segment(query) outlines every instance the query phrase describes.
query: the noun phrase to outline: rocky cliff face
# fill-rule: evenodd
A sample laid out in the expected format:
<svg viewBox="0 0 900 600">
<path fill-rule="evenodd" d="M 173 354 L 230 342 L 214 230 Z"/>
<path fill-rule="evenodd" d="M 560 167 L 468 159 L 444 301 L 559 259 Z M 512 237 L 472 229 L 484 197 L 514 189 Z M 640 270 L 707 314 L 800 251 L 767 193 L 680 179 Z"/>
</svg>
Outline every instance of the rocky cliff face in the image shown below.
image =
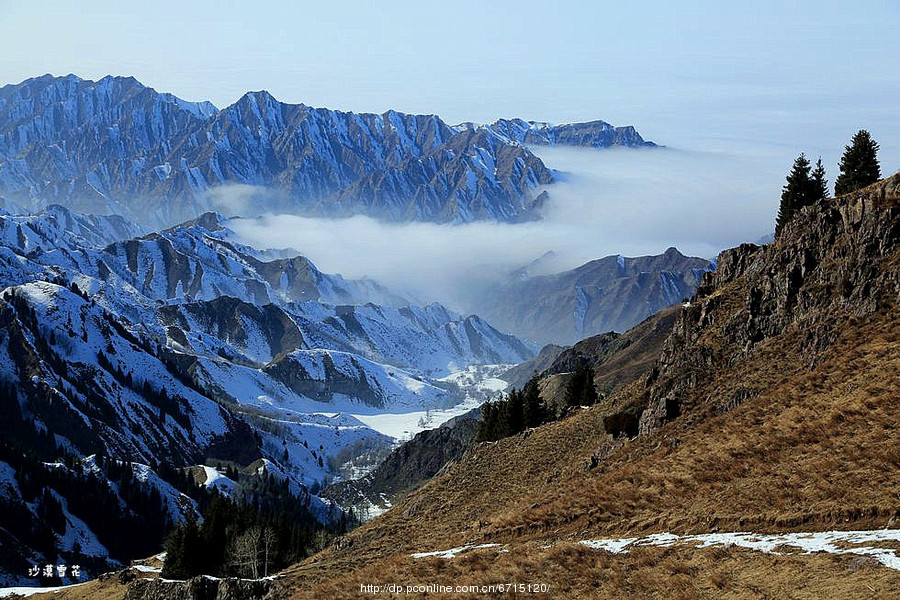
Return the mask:
<svg viewBox="0 0 900 600">
<path fill-rule="evenodd" d="M 13 206 L 35 207 L 55 201 L 85 212 L 116 212 L 156 227 L 181 222 L 216 207 L 233 213 L 275 211 L 334 216 L 364 214 L 384 219 L 465 222 L 480 219 L 514 221 L 535 218 L 535 209 L 546 197 L 535 189 L 553 182 L 552 172 L 522 144 L 572 144 L 596 147 L 647 145 L 632 128 L 615 128 L 601 121 L 555 127 L 518 121 L 500 121 L 490 126 L 450 126 L 434 115 L 409 115 L 391 111 L 381 114 L 360 114 L 281 103 L 266 92 L 248 92 L 234 104 L 221 110 L 206 102 L 194 103 L 156 92 L 132 78 L 109 77 L 93 82 L 72 75 L 57 78 L 47 75 L 0 88 L 0 194 Z"/>
<path fill-rule="evenodd" d="M 735 364 L 753 353 L 757 346 L 791 329 L 799 330 L 800 357 L 806 367 L 812 369 L 839 336 L 839 314 L 863 318 L 895 304 L 900 294 L 900 278 L 896 253 L 900 230 L 900 174 L 865 189 L 803 209 L 785 228 L 781 236 L 768 246 L 745 244 L 720 254 L 717 271 L 706 274 L 694 300 L 680 312 L 655 368 L 647 382 L 648 408 L 641 418 L 640 431 L 646 435 L 683 411 L 681 401 L 686 392 L 704 380 L 720 365 Z M 726 409 L 760 392 L 756 388 L 735 389 L 732 397 L 718 400 Z"/>
<path fill-rule="evenodd" d="M 136 578 L 129 583 L 124 595 L 124 600 L 266 600 L 286 597 L 286 592 L 277 580 L 248 580 L 233 578 L 222 579 L 202 576 L 185 581 L 171 581 L 158 578 Z"/>
</svg>

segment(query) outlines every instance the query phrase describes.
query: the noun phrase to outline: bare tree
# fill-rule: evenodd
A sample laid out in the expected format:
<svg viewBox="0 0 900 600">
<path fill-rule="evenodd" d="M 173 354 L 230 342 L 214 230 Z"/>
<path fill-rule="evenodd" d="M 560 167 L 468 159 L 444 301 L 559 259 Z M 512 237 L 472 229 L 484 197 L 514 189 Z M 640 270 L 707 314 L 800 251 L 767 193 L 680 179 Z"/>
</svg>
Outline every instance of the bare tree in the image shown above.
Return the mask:
<svg viewBox="0 0 900 600">
<path fill-rule="evenodd" d="M 259 578 L 259 569 L 260 547 L 262 536 L 261 530 L 257 527 L 253 527 L 236 538 L 232 547 L 230 563 L 236 570 L 240 576 L 256 579 Z"/>
<path fill-rule="evenodd" d="M 263 576 L 268 577 L 268 572 L 270 557 L 274 558 L 277 541 L 277 535 L 274 529 L 270 527 L 265 527 L 262 531 L 261 539 L 263 555 Z"/>
</svg>

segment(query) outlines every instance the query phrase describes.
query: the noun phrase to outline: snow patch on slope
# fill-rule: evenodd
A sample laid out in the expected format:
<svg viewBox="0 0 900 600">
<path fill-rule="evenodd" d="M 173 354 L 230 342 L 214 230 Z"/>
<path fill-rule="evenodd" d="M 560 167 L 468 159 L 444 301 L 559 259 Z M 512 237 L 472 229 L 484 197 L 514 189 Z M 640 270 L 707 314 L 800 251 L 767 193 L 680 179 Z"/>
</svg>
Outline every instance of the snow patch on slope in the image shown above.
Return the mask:
<svg viewBox="0 0 900 600">
<path fill-rule="evenodd" d="M 806 554 L 820 552 L 835 554 L 852 554 L 872 557 L 888 568 L 900 570 L 900 557 L 893 548 L 878 545 L 883 542 L 900 542 L 900 530 L 884 529 L 868 531 L 832 531 L 803 533 L 757 534 L 744 532 L 732 533 L 716 533 L 681 536 L 669 533 L 655 534 L 634 538 L 616 538 L 585 540 L 579 543 L 589 547 L 615 553 L 626 552 L 633 547 L 646 546 L 659 546 L 666 547 L 678 544 L 692 544 L 697 548 L 718 547 L 731 545 L 773 554 L 782 554 L 775 549 L 784 548 L 795 548 Z"/>
</svg>

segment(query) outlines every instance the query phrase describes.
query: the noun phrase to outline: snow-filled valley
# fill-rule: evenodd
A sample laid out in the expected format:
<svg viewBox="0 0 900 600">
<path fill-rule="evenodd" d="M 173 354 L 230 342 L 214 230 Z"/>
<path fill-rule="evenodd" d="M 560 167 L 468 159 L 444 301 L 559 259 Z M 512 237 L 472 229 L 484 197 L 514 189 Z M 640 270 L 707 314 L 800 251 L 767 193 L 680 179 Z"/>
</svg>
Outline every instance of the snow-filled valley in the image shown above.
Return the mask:
<svg viewBox="0 0 900 600">
<path fill-rule="evenodd" d="M 304 257 L 276 258 L 235 242 L 225 219 L 211 213 L 178 227 L 146 235 L 118 217 L 83 216 L 57 206 L 36 215 L 0 217 L 0 384 L 12 391 L 18 416 L 84 462 L 81 466 L 59 463 L 71 479 L 127 470 L 133 480 L 160 499 L 172 524 L 198 512 L 170 470 L 180 468 L 193 483 L 225 496 L 239 498 L 255 477 L 281 482 L 323 523 L 339 517 L 343 509 L 314 495 L 317 490 L 333 482 L 366 475 L 395 445 L 495 397 L 507 385 L 496 375 L 535 354 L 534 345 L 502 333 L 475 315 L 463 317 L 440 305 L 416 306 L 369 280 L 350 280 L 321 272 Z M 71 499 L 61 492 L 56 499 L 68 524 L 57 533 L 59 548 L 114 562 L 89 526 L 70 510 Z M 0 461 L 0 495 L 26 511 L 49 510 L 19 493 L 17 467 Z M 108 488 L 127 511 L 129 493 L 110 480 Z M 35 560 L 47 559 L 40 552 L 22 549 Z M 103 455 L 103 470 L 93 457 Z"/>
<path fill-rule="evenodd" d="M 437 381 L 455 385 L 459 393 L 466 400 L 452 406 L 444 408 L 427 408 L 422 410 L 399 413 L 355 414 L 353 416 L 373 429 L 400 441 L 409 440 L 421 431 L 436 428 L 452 418 L 462 415 L 480 406 L 486 401 L 498 399 L 509 384 L 498 377 L 514 365 L 504 364 L 502 365 L 471 365 L 463 370 L 457 370 Z"/>
</svg>

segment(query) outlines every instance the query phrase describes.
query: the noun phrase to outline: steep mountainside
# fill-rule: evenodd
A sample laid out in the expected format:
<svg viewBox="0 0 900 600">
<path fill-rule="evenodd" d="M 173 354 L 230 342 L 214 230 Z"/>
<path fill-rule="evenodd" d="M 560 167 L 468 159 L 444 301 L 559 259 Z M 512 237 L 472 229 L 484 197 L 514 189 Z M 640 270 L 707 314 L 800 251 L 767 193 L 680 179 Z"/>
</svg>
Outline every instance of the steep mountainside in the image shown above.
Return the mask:
<svg viewBox="0 0 900 600">
<path fill-rule="evenodd" d="M 437 428 L 423 431 L 393 450 L 378 466 L 362 478 L 339 482 L 325 488 L 320 495 L 335 502 L 341 507 L 352 507 L 357 514 L 365 518 L 378 515 L 456 461 L 472 444 L 477 433 L 480 420 L 480 408 L 448 421 Z"/>
<path fill-rule="evenodd" d="M 449 126 L 434 115 L 407 115 L 392 110 L 380 115 L 351 113 L 281 103 L 266 92 L 250 92 L 220 111 L 207 102 L 185 102 L 169 94 L 161 94 L 131 78 L 105 77 L 98 82 L 47 75 L 0 88 L 0 196 L 20 205 L 38 207 L 47 202 L 63 203 L 80 211 L 115 212 L 155 226 L 180 222 L 217 207 L 210 189 L 229 184 L 243 184 L 247 211 L 257 213 L 268 210 L 324 215 L 366 214 L 384 219 L 465 222 L 480 219 L 511 221 L 534 218 L 534 210 L 546 197 L 535 189 L 553 181 L 552 172 L 522 144 L 572 144 L 596 147 L 648 145 L 633 128 L 615 128 L 601 121 L 561 126 L 503 120 L 489 126 Z M 235 210 L 235 204 L 227 202 L 219 208 Z"/>
<path fill-rule="evenodd" d="M 712 268 L 711 263 L 704 259 L 684 256 L 673 247 L 661 255 L 631 258 L 620 256 L 611 256 L 596 260 L 569 271 L 551 275 L 533 276 L 517 273 L 507 281 L 495 286 L 472 305 L 489 320 L 521 337 L 544 343 L 571 344 L 590 335 L 612 331 L 623 332 L 660 310 L 692 296 L 703 274 Z"/>
<path fill-rule="evenodd" d="M 404 303 L 373 282 L 325 274 L 303 257 L 272 259 L 234 242 L 224 220 L 212 213 L 174 228 L 140 236 L 121 218 L 79 215 L 57 206 L 32 216 L 0 215 L 0 410 L 8 416 L 0 429 L 0 534 L 5 550 L 0 553 L 0 583 L 27 582 L 27 564 L 46 564 L 61 552 L 92 576 L 140 553 L 157 552 L 169 527 L 196 513 L 197 486 L 185 480 L 183 469 L 205 474 L 195 482 L 228 495 L 258 497 L 261 485 L 322 523 L 341 518 L 341 512 L 308 491 L 360 467 L 356 460 L 386 454 L 395 440 L 365 425 L 351 414 L 404 413 L 448 407 L 464 401 L 461 390 L 437 379 L 472 364 L 520 362 L 533 356 L 533 347 L 498 331 L 474 314 L 464 318 L 439 305 L 390 307 L 368 302 L 371 298 Z M 236 469 L 234 479 L 217 472 L 215 467 Z"/>
<path fill-rule="evenodd" d="M 539 384 L 543 401 L 556 413 L 565 410 L 565 389 L 572 372 L 581 364 L 590 364 L 596 373 L 594 383 L 601 399 L 642 378 L 652 369 L 665 341 L 671 332 L 680 308 L 673 307 L 659 312 L 624 334 L 611 332 L 588 338 L 569 348 L 548 345 L 534 358 L 508 370 L 502 377 L 511 388 L 520 389 L 534 376 L 541 375 Z M 372 516 L 379 514 L 405 495 L 416 489 L 461 457 L 474 443 L 481 417 L 480 408 L 449 421 L 436 429 L 424 431 L 391 452 L 377 468 L 360 479 L 339 482 L 325 489 L 323 497 L 333 500 L 343 507 L 353 507 L 357 514 Z M 605 431 L 615 436 L 636 435 L 644 406 L 638 401 L 629 405 L 614 404 L 604 423 Z"/>
<path fill-rule="evenodd" d="M 530 360 L 519 364 L 502 374 L 501 378 L 508 383 L 510 388 L 522 389 L 525 385 L 533 376 L 541 374 L 553 364 L 556 359 L 567 348 L 552 344 L 548 344 L 541 349 L 537 356 Z"/>
<path fill-rule="evenodd" d="M 888 597 L 900 582 L 900 573 L 883 566 L 898 559 L 890 547 L 883 554 L 850 545 L 849 555 L 767 555 L 734 547 L 698 548 L 657 537 L 663 548 L 636 547 L 625 554 L 611 554 L 631 542 L 578 543 L 590 539 L 635 537 L 650 533 L 767 532 L 894 527 L 900 515 L 897 493 L 900 349 L 900 174 L 864 190 L 803 209 L 773 244 L 763 247 L 747 245 L 720 254 L 718 271 L 707 275 L 690 305 L 673 309 L 675 323 L 648 375 L 610 395 L 596 406 L 515 437 L 475 446 L 455 464 L 389 511 L 358 529 L 332 548 L 286 571 L 290 597 L 354 597 L 362 584 L 378 581 L 445 582 L 470 585 L 535 579 L 550 586 L 552 598 L 619 594 L 629 598 L 656 595 L 757 597 L 790 595 L 801 587 L 809 597 Z M 639 435 L 623 438 L 607 433 L 605 424 L 621 406 L 642 405 Z M 413 558 L 411 553 L 488 543 L 497 545 L 451 557 Z"/>
</svg>

